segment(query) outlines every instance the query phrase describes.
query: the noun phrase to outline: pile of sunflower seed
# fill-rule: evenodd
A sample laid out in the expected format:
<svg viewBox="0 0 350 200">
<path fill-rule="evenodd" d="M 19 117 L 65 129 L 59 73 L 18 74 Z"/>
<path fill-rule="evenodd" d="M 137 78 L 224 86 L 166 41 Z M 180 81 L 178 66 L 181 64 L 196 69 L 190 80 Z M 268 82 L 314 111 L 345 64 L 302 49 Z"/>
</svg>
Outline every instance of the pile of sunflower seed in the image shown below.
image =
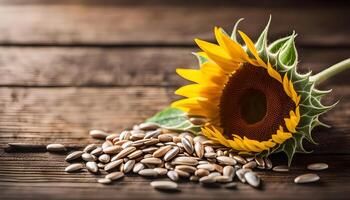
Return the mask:
<svg viewBox="0 0 350 200">
<path fill-rule="evenodd" d="M 132 173 L 140 174 L 140 176 L 154 178 L 168 177 L 170 181 L 155 181 L 151 182 L 151 186 L 157 189 L 164 190 L 178 190 L 178 185 L 176 182 L 180 179 L 187 179 L 194 182 L 199 182 L 202 186 L 218 185 L 222 185 L 226 188 L 235 188 L 237 184 L 235 180 L 248 184 L 256 188 L 261 185 L 260 177 L 252 170 L 256 168 L 261 169 L 272 169 L 275 171 L 288 171 L 288 166 L 276 166 L 273 168 L 271 161 L 266 158 L 243 157 L 237 154 L 231 149 L 221 145 L 216 144 L 212 141 L 201 135 L 196 136 L 188 132 L 178 133 L 168 130 L 160 128 L 153 124 L 145 123 L 134 126 L 132 130 L 126 130 L 116 134 L 109 134 L 100 130 L 90 130 L 90 136 L 96 139 L 105 140 L 102 145 L 90 144 L 85 147 L 83 151 L 75 151 L 70 153 L 65 160 L 71 164 L 65 168 L 66 172 L 71 173 L 78 172 L 85 168 L 91 173 L 96 174 L 105 174 L 105 178 L 98 178 L 96 181 L 102 184 L 108 184 L 122 178 L 125 174 Z M 306 174 L 296 178 L 295 183 L 312 182 L 319 180 L 319 176 L 315 174 Z M 57 151 L 64 150 L 65 146 L 58 144 L 53 144 L 47 146 L 48 151 Z M 329 166 L 316 166 L 316 170 L 320 168 L 326 168 Z M 86 163 L 78 162 L 82 160 Z"/>
</svg>

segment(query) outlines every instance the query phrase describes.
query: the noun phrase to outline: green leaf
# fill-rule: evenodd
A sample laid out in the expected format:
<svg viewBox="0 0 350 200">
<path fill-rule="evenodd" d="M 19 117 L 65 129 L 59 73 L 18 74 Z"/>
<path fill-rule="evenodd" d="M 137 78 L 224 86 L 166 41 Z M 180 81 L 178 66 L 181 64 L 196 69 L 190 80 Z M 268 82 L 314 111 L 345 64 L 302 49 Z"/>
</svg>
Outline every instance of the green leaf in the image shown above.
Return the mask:
<svg viewBox="0 0 350 200">
<path fill-rule="evenodd" d="M 197 132 L 201 131 L 201 126 L 196 126 L 192 124 L 187 116 L 187 113 L 183 112 L 183 111 L 176 108 L 171 108 L 171 107 L 163 110 L 152 117 L 146 120 L 146 122 L 153 123 L 163 128 L 175 131 L 186 131 L 194 133 L 199 133 Z"/>
</svg>

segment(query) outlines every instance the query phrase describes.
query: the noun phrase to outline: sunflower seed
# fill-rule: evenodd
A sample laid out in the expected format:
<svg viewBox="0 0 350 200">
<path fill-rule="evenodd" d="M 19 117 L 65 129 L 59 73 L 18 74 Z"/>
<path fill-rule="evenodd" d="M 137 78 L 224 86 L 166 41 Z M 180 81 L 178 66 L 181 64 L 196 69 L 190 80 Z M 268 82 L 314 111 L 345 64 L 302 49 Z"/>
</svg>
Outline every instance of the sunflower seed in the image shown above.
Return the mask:
<svg viewBox="0 0 350 200">
<path fill-rule="evenodd" d="M 92 150 L 90 154 L 95 156 L 99 156 L 99 155 L 103 154 L 103 149 L 100 147 L 95 148 L 93 151 Z"/>
<path fill-rule="evenodd" d="M 107 140 L 102 144 L 102 149 L 104 149 L 108 147 L 113 146 L 113 143 L 111 141 Z"/>
<path fill-rule="evenodd" d="M 129 140 L 131 136 L 131 135 L 130 131 L 123 131 L 120 133 L 119 140 Z"/>
<path fill-rule="evenodd" d="M 246 181 L 245 176 L 244 177 L 245 173 L 246 173 L 250 170 L 247 169 L 238 169 L 236 172 L 236 174 L 239 180 L 243 183 L 247 182 Z"/>
<path fill-rule="evenodd" d="M 307 173 L 309 174 L 304 174 L 299 176 L 294 179 L 294 182 L 297 183 L 308 183 L 315 182 L 321 179 L 320 178 L 317 174 Z"/>
<path fill-rule="evenodd" d="M 90 144 L 86 146 L 83 151 L 87 153 L 91 153 L 90 152 L 97 148 L 97 145 L 95 144 Z"/>
<path fill-rule="evenodd" d="M 158 130 L 152 131 L 146 133 L 144 139 L 153 138 L 157 138 L 162 132 L 159 128 Z"/>
<path fill-rule="evenodd" d="M 126 173 L 130 172 L 133 168 L 135 164 L 135 160 L 131 160 L 127 161 L 124 165 L 123 170 L 124 173 Z"/>
<path fill-rule="evenodd" d="M 74 152 L 73 152 L 68 155 L 67 156 L 65 159 L 65 161 L 69 162 L 76 159 L 80 158 L 84 152 L 82 151 L 76 151 Z"/>
<path fill-rule="evenodd" d="M 190 177 L 190 174 L 189 173 L 182 170 L 176 169 L 173 171 L 177 172 L 178 176 L 181 177 L 186 178 Z"/>
<path fill-rule="evenodd" d="M 166 153 L 172 149 L 172 146 L 168 145 L 168 146 L 161 147 L 161 148 L 157 150 L 153 153 L 153 157 L 158 158 L 163 157 Z"/>
<path fill-rule="evenodd" d="M 176 157 L 171 163 L 174 165 L 198 165 L 198 161 L 195 159 L 191 157 Z"/>
<path fill-rule="evenodd" d="M 140 163 L 136 163 L 133 168 L 133 172 L 136 173 L 137 173 L 145 168 L 144 164 Z"/>
<path fill-rule="evenodd" d="M 145 131 L 154 130 L 160 127 L 156 124 L 152 123 L 146 123 L 148 122 L 139 124 L 138 128 L 141 130 Z"/>
<path fill-rule="evenodd" d="M 158 175 L 162 176 L 167 174 L 168 170 L 164 168 L 154 168 L 154 172 L 155 170 L 158 174 Z"/>
<path fill-rule="evenodd" d="M 205 146 L 205 153 L 214 153 L 215 152 L 213 148 L 214 147 L 209 146 Z"/>
<path fill-rule="evenodd" d="M 177 147 L 174 147 L 165 154 L 163 159 L 165 160 L 163 161 L 169 161 L 175 157 L 180 151 L 181 150 Z"/>
<path fill-rule="evenodd" d="M 223 169 L 223 175 L 228 177 L 232 179 L 233 179 L 233 178 L 235 174 L 235 168 L 231 166 L 225 166 Z"/>
<path fill-rule="evenodd" d="M 123 143 L 121 147 L 123 148 L 121 149 L 125 149 L 125 148 L 133 146 L 133 142 L 132 141 L 128 141 L 124 143 Z"/>
<path fill-rule="evenodd" d="M 221 173 L 223 172 L 223 167 L 222 166 L 217 164 L 213 164 L 214 168 L 214 170 L 215 170 Z"/>
<path fill-rule="evenodd" d="M 112 180 L 116 180 L 121 178 L 124 177 L 124 173 L 120 172 L 112 172 L 114 173 L 110 173 L 105 176 L 105 178 Z"/>
<path fill-rule="evenodd" d="M 324 170 L 328 168 L 328 164 L 324 163 L 312 163 L 314 164 L 309 164 L 307 167 L 307 169 L 317 171 Z"/>
<path fill-rule="evenodd" d="M 249 171 L 250 172 L 246 172 L 244 175 L 244 177 L 247 183 L 252 186 L 254 187 L 258 187 L 260 184 L 260 179 L 257 175 L 256 173 Z"/>
<path fill-rule="evenodd" d="M 185 150 L 188 154 L 192 154 L 194 150 L 194 148 L 191 142 L 186 137 L 182 137 L 181 139 L 181 143 L 183 144 Z"/>
<path fill-rule="evenodd" d="M 208 176 L 214 177 L 217 176 L 221 176 L 221 173 L 217 172 L 211 172 Z"/>
<path fill-rule="evenodd" d="M 136 147 L 130 147 L 126 148 L 121 151 L 116 155 L 112 158 L 112 161 L 117 160 L 121 158 L 123 158 L 130 154 L 131 153 L 135 151 L 136 151 Z"/>
<path fill-rule="evenodd" d="M 122 162 L 123 164 L 123 160 L 121 159 L 117 160 L 116 160 L 109 163 L 105 165 L 104 170 L 107 171 L 111 170 L 115 168 L 121 164 Z"/>
<path fill-rule="evenodd" d="M 162 160 L 158 158 L 144 158 L 146 159 L 142 159 L 140 162 L 144 164 L 151 164 L 158 165 L 162 163 Z"/>
<path fill-rule="evenodd" d="M 139 157 L 143 154 L 142 150 L 137 150 L 127 156 L 129 159 L 134 159 Z"/>
<path fill-rule="evenodd" d="M 190 181 L 194 182 L 198 182 L 199 181 L 199 177 L 198 176 L 194 176 L 194 175 L 190 177 Z"/>
<path fill-rule="evenodd" d="M 273 167 L 273 169 L 271 170 L 278 172 L 288 172 L 289 170 L 288 166 L 284 165 L 280 165 Z"/>
<path fill-rule="evenodd" d="M 228 189 L 233 189 L 237 188 L 237 183 L 233 182 L 229 183 L 228 183 L 223 186 Z"/>
<path fill-rule="evenodd" d="M 260 157 L 256 157 L 255 160 L 256 164 L 263 169 L 265 168 L 265 164 L 264 159 Z"/>
<path fill-rule="evenodd" d="M 104 148 L 103 147 L 103 152 L 107 154 L 116 154 L 123 150 L 123 148 L 121 146 L 117 145 L 113 146 L 111 146 Z"/>
<path fill-rule="evenodd" d="M 172 142 L 173 140 L 172 136 L 168 134 L 162 134 L 158 136 L 159 141 L 164 143 L 167 142 Z"/>
<path fill-rule="evenodd" d="M 76 163 L 72 164 L 68 166 L 65 168 L 65 172 L 74 172 L 80 170 L 84 168 L 84 165 L 80 163 Z"/>
<path fill-rule="evenodd" d="M 201 164 L 196 166 L 198 167 L 196 168 L 201 169 L 205 169 L 209 171 L 214 171 L 215 169 L 214 165 L 210 164 Z"/>
<path fill-rule="evenodd" d="M 192 124 L 195 125 L 199 125 L 197 126 L 202 125 L 206 123 L 206 119 L 202 118 L 191 118 L 189 119 Z"/>
<path fill-rule="evenodd" d="M 97 164 L 98 168 L 104 169 L 106 165 L 103 163 L 99 163 Z"/>
<path fill-rule="evenodd" d="M 217 157 L 215 156 L 217 156 L 215 152 L 209 152 L 211 153 L 206 153 L 205 152 L 204 157 L 211 159 L 209 158 L 213 158 L 213 159 Z"/>
<path fill-rule="evenodd" d="M 200 183 L 205 184 L 210 184 L 215 183 L 215 178 L 210 176 L 204 176 L 203 178 L 202 176 L 199 180 Z"/>
<path fill-rule="evenodd" d="M 195 176 L 199 177 L 208 176 L 209 175 L 209 171 L 205 169 L 199 169 L 195 171 Z"/>
<path fill-rule="evenodd" d="M 50 144 L 46 146 L 47 151 L 52 152 L 62 152 L 67 151 L 66 147 L 64 145 L 60 144 Z"/>
<path fill-rule="evenodd" d="M 202 143 L 203 142 L 208 140 L 205 136 L 201 135 L 197 135 L 197 136 L 193 138 L 193 139 L 195 143 L 198 142 Z"/>
<path fill-rule="evenodd" d="M 187 165 L 178 165 L 174 168 L 177 169 L 193 174 L 191 173 L 193 173 L 197 170 L 196 167 L 191 166 Z"/>
<path fill-rule="evenodd" d="M 102 140 L 106 139 L 106 138 L 108 135 L 109 134 L 101 130 L 90 130 L 89 133 L 92 138 L 97 139 L 104 139 Z"/>
<path fill-rule="evenodd" d="M 168 170 L 167 175 L 172 181 L 178 181 L 179 177 L 178 173 L 175 171 L 169 171 Z"/>
<path fill-rule="evenodd" d="M 90 161 L 96 161 L 97 160 L 95 156 L 88 153 L 83 153 L 82 155 L 82 159 L 85 161 L 89 162 Z"/>
<path fill-rule="evenodd" d="M 160 141 L 159 140 L 154 138 L 151 138 L 151 139 L 144 142 L 144 145 L 149 146 L 156 144 Z"/>
<path fill-rule="evenodd" d="M 112 134 L 108 135 L 105 139 L 111 141 L 115 140 L 114 139 L 119 137 L 121 135 L 119 134 Z"/>
<path fill-rule="evenodd" d="M 88 170 L 89 171 L 92 173 L 97 173 L 98 171 L 99 170 L 97 165 L 96 162 L 90 161 L 86 163 L 86 167 Z"/>
<path fill-rule="evenodd" d="M 215 179 L 215 181 L 219 183 L 227 183 L 232 181 L 232 178 L 231 178 L 227 176 L 217 176 L 213 178 Z"/>
<path fill-rule="evenodd" d="M 159 149 L 156 147 L 149 147 L 141 150 L 143 151 L 141 152 L 146 153 L 153 153 L 157 150 Z"/>
<path fill-rule="evenodd" d="M 153 188 L 161 190 L 178 190 L 178 184 L 170 181 L 152 181 L 150 184 Z"/>
<path fill-rule="evenodd" d="M 247 163 L 242 166 L 243 169 L 248 169 L 246 168 L 253 169 L 257 166 L 257 163 L 254 161 L 251 161 Z"/>
<path fill-rule="evenodd" d="M 227 165 L 233 165 L 237 164 L 237 161 L 235 159 L 225 156 L 219 156 L 216 158 L 220 164 Z"/>
<path fill-rule="evenodd" d="M 194 145 L 195 152 L 197 156 L 197 157 L 202 158 L 204 155 L 204 147 L 201 142 L 195 142 L 195 147 Z"/>
<path fill-rule="evenodd" d="M 173 138 L 173 142 L 176 143 L 182 142 L 181 141 L 181 137 L 177 136 L 174 136 Z"/>
<path fill-rule="evenodd" d="M 110 184 L 112 181 L 110 179 L 104 178 L 100 178 L 102 179 L 98 179 L 97 182 L 103 184 Z"/>
<path fill-rule="evenodd" d="M 110 160 L 110 156 L 107 154 L 101 154 L 103 155 L 99 156 L 98 160 L 103 163 L 108 163 Z"/>
<path fill-rule="evenodd" d="M 234 155 L 233 157 L 237 162 L 242 164 L 246 164 L 247 162 L 244 158 L 238 155 Z"/>
<path fill-rule="evenodd" d="M 267 158 L 264 158 L 265 166 L 266 169 L 272 169 L 273 166 L 271 160 Z"/>
<path fill-rule="evenodd" d="M 158 174 L 155 170 L 151 169 L 142 169 L 144 170 L 140 170 L 138 173 L 139 175 L 149 177 L 157 177 Z"/>
</svg>

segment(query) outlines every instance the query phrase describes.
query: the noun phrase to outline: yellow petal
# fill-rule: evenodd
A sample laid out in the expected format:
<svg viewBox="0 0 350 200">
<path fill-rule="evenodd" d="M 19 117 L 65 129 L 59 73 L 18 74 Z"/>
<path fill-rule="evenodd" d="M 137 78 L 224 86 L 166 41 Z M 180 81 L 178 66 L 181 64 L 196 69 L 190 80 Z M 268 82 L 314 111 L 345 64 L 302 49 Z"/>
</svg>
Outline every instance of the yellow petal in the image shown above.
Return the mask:
<svg viewBox="0 0 350 200">
<path fill-rule="evenodd" d="M 254 44 L 251 40 L 246 34 L 241 31 L 238 31 L 248 48 L 252 53 L 257 61 L 260 65 L 261 66 L 266 68 L 267 67 L 265 63 L 263 62 L 259 56 L 258 51 L 256 49 Z"/>
<path fill-rule="evenodd" d="M 288 79 L 287 74 L 285 74 L 283 80 L 283 87 L 286 94 L 290 97 L 291 97 L 291 92 L 289 90 L 289 83 Z"/>
<path fill-rule="evenodd" d="M 267 70 L 269 75 L 277 80 L 281 83 L 282 83 L 282 79 L 280 74 L 274 69 L 272 67 L 270 63 L 268 63 L 268 65 Z"/>
<path fill-rule="evenodd" d="M 215 35 L 218 42 L 226 51 L 230 55 L 232 60 L 236 62 L 246 62 L 248 57 L 248 55 L 246 54 L 241 46 L 241 45 L 234 41 L 225 34 L 221 28 L 216 28 L 215 26 Z"/>
<path fill-rule="evenodd" d="M 210 86 L 203 85 L 199 84 L 190 84 L 181 87 L 175 91 L 175 94 L 180 95 L 187 97 L 200 97 L 198 96 L 215 99 L 215 97 L 220 98 L 222 91 L 220 87 Z"/>
<path fill-rule="evenodd" d="M 200 83 L 202 80 L 202 75 L 200 70 L 188 69 L 184 69 L 178 68 L 177 70 L 176 68 L 176 73 L 182 77 L 190 81 L 197 82 L 195 83 Z"/>
</svg>

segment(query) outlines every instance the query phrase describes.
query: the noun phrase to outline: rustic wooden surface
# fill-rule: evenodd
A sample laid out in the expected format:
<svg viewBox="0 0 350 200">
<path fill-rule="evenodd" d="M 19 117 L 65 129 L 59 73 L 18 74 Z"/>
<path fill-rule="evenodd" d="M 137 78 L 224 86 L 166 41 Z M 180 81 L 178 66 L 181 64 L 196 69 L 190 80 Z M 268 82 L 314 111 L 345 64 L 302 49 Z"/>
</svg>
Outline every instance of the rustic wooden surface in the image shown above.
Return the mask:
<svg viewBox="0 0 350 200">
<path fill-rule="evenodd" d="M 63 155 L 44 152 L 4 152 L 9 142 L 21 142 L 45 145 L 54 142 L 62 143 L 73 149 L 80 148 L 91 142 L 98 142 L 88 137 L 87 131 L 93 127 L 116 132 L 140 122 L 166 106 L 177 97 L 173 93 L 174 89 L 185 82 L 174 73 L 176 67 L 195 68 L 197 63 L 190 52 L 197 50 L 193 42 L 194 37 L 213 40 L 213 26 L 219 25 L 231 30 L 234 21 L 241 17 L 247 18 L 240 27 L 255 39 L 271 12 L 273 19 L 270 34 L 271 40 L 286 35 L 295 30 L 298 34 L 297 45 L 299 50 L 300 70 L 318 72 L 336 62 L 349 57 L 350 53 L 349 2 L 335 1 L 331 4 L 321 1 L 316 4 L 308 1 L 301 4 L 281 1 L 277 5 L 272 1 L 251 1 L 221 2 L 215 5 L 210 1 L 171 1 L 166 5 L 161 1 L 154 0 L 140 3 L 125 1 L 83 1 L 0 0 L 0 199 L 207 199 L 297 199 L 348 199 L 350 192 L 350 147 L 350 89 L 349 82 L 350 72 L 346 72 L 320 86 L 323 90 L 333 88 L 333 94 L 325 98 L 325 104 L 340 100 L 338 107 L 321 117 L 324 121 L 332 125 L 330 129 L 320 128 L 313 131 L 318 145 L 308 145 L 314 152 L 309 155 L 297 155 L 290 173 L 259 171 L 265 183 L 259 191 L 241 183 L 236 191 L 217 188 L 203 188 L 196 184 L 184 182 L 180 184 L 181 192 L 167 193 L 152 190 L 149 185 L 150 180 L 134 176 L 128 176 L 122 181 L 106 187 L 97 184 L 94 176 L 86 172 L 78 174 L 68 174 L 62 171 L 66 165 Z M 309 185 L 293 185 L 294 176 L 307 172 L 305 165 L 312 162 L 326 162 L 331 166 L 328 170 L 320 172 L 321 182 Z M 276 164 L 285 162 L 285 158 L 278 155 L 272 158 Z"/>
</svg>

